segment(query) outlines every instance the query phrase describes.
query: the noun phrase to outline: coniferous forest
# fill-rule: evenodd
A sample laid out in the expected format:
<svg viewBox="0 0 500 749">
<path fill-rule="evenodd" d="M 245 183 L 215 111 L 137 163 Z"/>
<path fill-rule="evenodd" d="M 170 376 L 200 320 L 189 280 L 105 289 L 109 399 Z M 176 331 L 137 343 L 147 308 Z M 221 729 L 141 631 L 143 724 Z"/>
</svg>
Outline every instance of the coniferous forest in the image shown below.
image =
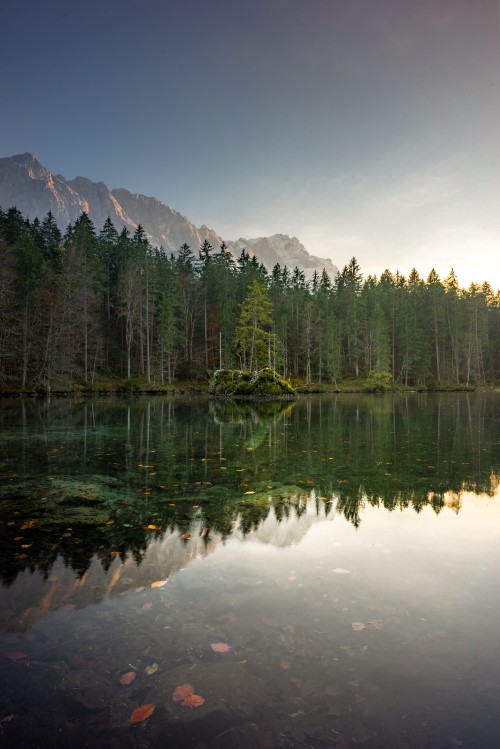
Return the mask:
<svg viewBox="0 0 500 749">
<path fill-rule="evenodd" d="M 424 280 L 415 269 L 407 277 L 385 270 L 380 277 L 364 277 L 354 257 L 333 280 L 324 272 L 307 281 L 302 271 L 276 265 L 271 272 L 243 250 L 236 262 L 225 245 L 214 248 L 207 241 L 200 247 L 181 246 L 176 257 L 151 246 L 143 229 L 117 231 L 109 219 L 99 231 L 84 212 L 62 235 L 50 212 L 43 220 L 27 221 L 15 207 L 0 212 L 0 382 L 4 391 L 31 390 L 46 392 L 76 388 L 99 388 L 104 382 L 121 381 L 130 389 L 169 386 L 187 380 L 204 380 L 217 368 L 255 369 L 270 366 L 296 383 L 338 388 L 347 380 L 371 384 L 375 389 L 396 386 L 420 388 L 471 386 L 498 380 L 500 369 L 500 296 L 487 282 L 461 289 L 453 271 L 443 280 L 432 270 Z"/>
</svg>

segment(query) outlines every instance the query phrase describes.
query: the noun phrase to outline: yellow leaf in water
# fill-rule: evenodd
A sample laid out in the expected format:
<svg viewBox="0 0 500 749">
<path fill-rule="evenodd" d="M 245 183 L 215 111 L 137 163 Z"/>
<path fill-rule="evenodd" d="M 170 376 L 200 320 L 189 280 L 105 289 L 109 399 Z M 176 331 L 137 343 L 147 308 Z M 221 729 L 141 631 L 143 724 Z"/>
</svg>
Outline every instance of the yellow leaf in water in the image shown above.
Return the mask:
<svg viewBox="0 0 500 749">
<path fill-rule="evenodd" d="M 164 579 L 166 580 L 161 580 L 151 583 L 151 588 L 159 588 L 164 586 L 168 583 L 168 579 Z"/>
<path fill-rule="evenodd" d="M 247 491 L 246 490 L 245 495 L 250 495 L 255 494 L 255 491 Z"/>
<path fill-rule="evenodd" d="M 147 676 L 151 676 L 159 670 L 159 664 L 155 662 L 155 663 L 145 667 L 144 671 Z"/>
</svg>

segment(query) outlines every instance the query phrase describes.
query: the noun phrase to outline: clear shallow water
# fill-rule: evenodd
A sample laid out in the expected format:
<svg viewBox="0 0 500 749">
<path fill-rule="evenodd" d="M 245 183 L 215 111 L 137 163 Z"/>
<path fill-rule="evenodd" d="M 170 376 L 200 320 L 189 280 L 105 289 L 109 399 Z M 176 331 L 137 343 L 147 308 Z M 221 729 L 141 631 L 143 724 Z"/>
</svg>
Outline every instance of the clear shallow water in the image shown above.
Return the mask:
<svg viewBox="0 0 500 749">
<path fill-rule="evenodd" d="M 411 395 L 403 397 L 352 396 L 304 398 L 292 405 L 239 406 L 201 401 L 174 402 L 161 399 L 30 402 L 6 401 L 0 404 L 0 458 L 2 465 L 0 636 L 0 739 L 5 747 L 330 747 L 498 747 L 500 735 L 500 591 L 499 398 L 494 395 Z M 177 687 L 188 684 L 184 696 L 199 695 L 205 702 L 193 707 L 173 699 Z M 144 704 L 155 708 L 147 720 L 131 723 L 133 711 Z M 127 673 L 135 675 L 128 685 L 119 682 Z"/>
</svg>

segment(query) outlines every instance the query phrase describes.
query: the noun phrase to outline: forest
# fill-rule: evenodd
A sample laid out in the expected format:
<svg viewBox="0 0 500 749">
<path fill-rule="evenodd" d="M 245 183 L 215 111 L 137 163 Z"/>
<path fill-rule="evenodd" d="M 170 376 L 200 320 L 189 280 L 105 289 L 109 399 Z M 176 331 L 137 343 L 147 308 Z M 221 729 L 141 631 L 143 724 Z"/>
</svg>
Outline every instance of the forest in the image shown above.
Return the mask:
<svg viewBox="0 0 500 749">
<path fill-rule="evenodd" d="M 364 277 L 355 257 L 332 279 L 324 272 L 308 280 L 301 269 L 277 265 L 270 272 L 245 250 L 236 261 L 224 243 L 215 249 L 206 240 L 199 249 L 183 244 L 175 256 L 150 245 L 144 228 L 117 230 L 109 219 L 99 231 L 85 212 L 62 234 L 50 211 L 43 220 L 28 220 L 14 207 L 0 211 L 0 385 L 4 392 L 24 391 L 53 392 L 70 389 L 95 390 L 117 381 L 130 390 L 168 388 L 186 380 L 205 382 L 210 373 L 221 368 L 256 369 L 269 366 L 296 384 L 337 389 L 347 382 L 369 383 L 376 388 L 424 388 L 474 386 L 498 381 L 500 370 L 500 294 L 486 282 L 462 289 L 452 269 L 443 281 L 433 269 L 425 280 L 414 268 L 407 277 L 386 270 L 378 277 Z"/>
</svg>

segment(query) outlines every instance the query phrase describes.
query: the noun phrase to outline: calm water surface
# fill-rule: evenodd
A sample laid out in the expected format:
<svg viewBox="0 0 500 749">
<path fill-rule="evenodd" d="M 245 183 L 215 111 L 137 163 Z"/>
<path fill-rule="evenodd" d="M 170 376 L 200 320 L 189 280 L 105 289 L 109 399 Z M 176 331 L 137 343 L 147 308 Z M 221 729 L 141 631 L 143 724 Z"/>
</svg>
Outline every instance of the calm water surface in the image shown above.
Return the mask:
<svg viewBox="0 0 500 749">
<path fill-rule="evenodd" d="M 500 395 L 479 394 L 309 397 L 292 404 L 239 405 L 202 400 L 174 401 L 168 399 L 12 401 L 0 402 L 1 523 L 0 528 L 0 747 L 107 749 L 170 747 L 208 749 L 295 747 L 499 749 L 500 743 Z"/>
</svg>

